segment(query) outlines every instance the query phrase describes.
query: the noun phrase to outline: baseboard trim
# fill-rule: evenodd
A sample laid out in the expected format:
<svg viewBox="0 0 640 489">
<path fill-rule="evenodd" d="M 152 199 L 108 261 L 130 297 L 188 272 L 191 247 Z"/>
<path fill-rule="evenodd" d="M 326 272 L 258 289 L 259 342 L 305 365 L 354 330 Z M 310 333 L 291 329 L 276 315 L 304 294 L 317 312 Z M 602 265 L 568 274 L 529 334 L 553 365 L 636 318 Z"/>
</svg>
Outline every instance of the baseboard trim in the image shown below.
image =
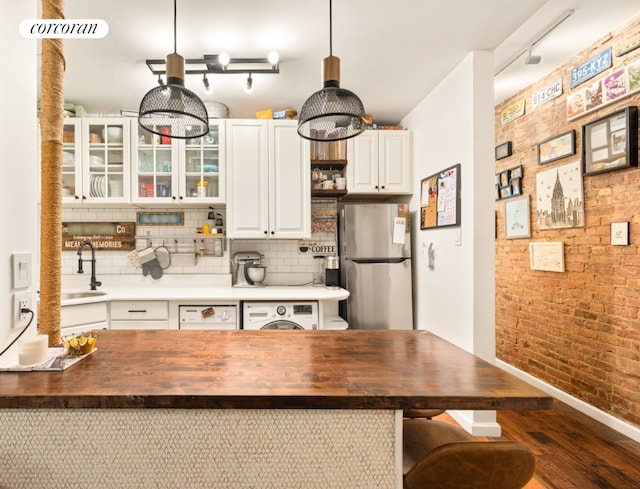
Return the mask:
<svg viewBox="0 0 640 489">
<path fill-rule="evenodd" d="M 635 441 L 640 443 L 640 428 L 630 424 L 603 411 L 527 373 L 503 361 L 496 359 L 496 366 L 504 370 L 561 401 L 593 419 Z"/>
<path fill-rule="evenodd" d="M 447 414 L 453 418 L 461 427 L 474 436 L 493 437 L 501 437 L 501 427 L 497 422 L 485 421 L 479 421 L 476 419 L 476 414 L 480 414 L 485 417 L 488 412 L 447 410 Z M 495 419 L 495 411 L 492 412 Z"/>
</svg>

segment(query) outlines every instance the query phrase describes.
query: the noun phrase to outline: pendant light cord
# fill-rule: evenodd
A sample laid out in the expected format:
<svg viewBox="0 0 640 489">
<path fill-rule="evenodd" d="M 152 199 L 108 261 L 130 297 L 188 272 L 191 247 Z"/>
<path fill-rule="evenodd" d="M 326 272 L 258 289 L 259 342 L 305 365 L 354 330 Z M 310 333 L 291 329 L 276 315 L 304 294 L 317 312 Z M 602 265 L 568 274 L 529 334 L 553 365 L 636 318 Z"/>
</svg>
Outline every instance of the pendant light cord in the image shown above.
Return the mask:
<svg viewBox="0 0 640 489">
<path fill-rule="evenodd" d="M 329 19 L 330 43 L 330 56 L 332 56 L 332 0 L 329 0 Z"/>
<path fill-rule="evenodd" d="M 174 53 L 177 53 L 177 0 L 174 0 Z"/>
</svg>

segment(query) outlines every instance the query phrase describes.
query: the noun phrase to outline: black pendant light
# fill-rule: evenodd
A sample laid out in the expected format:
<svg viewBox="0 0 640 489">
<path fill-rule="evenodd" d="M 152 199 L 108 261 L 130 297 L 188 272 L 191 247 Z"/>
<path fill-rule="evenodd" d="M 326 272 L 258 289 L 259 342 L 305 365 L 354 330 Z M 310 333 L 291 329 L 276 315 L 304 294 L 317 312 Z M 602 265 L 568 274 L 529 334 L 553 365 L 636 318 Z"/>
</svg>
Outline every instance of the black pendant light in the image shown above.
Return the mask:
<svg viewBox="0 0 640 489">
<path fill-rule="evenodd" d="M 303 105 L 299 115 L 298 134 L 303 138 L 316 141 L 335 141 L 347 139 L 359 135 L 364 129 L 366 124 L 364 107 L 361 101 L 353 92 L 339 87 L 340 71 L 340 59 L 332 55 L 332 1 L 329 0 L 330 55 L 323 60 L 323 88 L 311 95 Z"/>
<path fill-rule="evenodd" d="M 184 87 L 184 58 L 177 53 L 176 38 L 177 0 L 174 0 L 174 52 L 166 56 L 166 84 L 152 89 L 142 99 L 139 110 L 138 122 L 145 129 L 153 133 L 172 138 L 189 139 L 204 136 L 209 132 L 208 117 L 207 111 L 201 99 L 194 93 Z"/>
</svg>

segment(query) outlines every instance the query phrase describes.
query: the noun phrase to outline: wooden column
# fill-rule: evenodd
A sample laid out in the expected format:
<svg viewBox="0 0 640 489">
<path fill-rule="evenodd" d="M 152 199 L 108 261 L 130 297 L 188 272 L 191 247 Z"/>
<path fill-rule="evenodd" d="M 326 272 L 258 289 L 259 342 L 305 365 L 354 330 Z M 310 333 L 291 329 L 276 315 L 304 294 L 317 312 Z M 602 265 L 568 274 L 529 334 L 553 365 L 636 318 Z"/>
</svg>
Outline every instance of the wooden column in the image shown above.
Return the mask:
<svg viewBox="0 0 640 489">
<path fill-rule="evenodd" d="M 64 93 L 64 75 L 65 67 L 63 39 L 42 39 L 41 108 L 39 116 L 41 136 L 41 202 L 40 285 L 41 295 L 39 315 L 40 331 L 49 335 L 49 346 L 57 346 L 61 343 L 60 334 L 61 255 L 62 220 L 61 215 L 62 189 L 62 160 Z M 42 0 L 42 19 L 64 19 L 63 10 L 64 0 Z"/>
</svg>

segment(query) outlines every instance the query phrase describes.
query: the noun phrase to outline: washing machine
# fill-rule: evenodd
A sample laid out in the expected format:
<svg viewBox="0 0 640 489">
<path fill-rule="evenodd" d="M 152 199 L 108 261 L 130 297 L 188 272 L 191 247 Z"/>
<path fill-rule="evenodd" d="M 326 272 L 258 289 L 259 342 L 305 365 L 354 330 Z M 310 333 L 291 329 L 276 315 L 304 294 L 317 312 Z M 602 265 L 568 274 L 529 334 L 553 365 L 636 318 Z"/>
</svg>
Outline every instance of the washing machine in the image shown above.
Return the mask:
<svg viewBox="0 0 640 489">
<path fill-rule="evenodd" d="M 257 302 L 245 301 L 243 304 L 243 329 L 248 330 L 317 330 L 319 326 L 318 301 L 301 301 L 279 302 L 275 301 L 263 302 Z"/>
</svg>

